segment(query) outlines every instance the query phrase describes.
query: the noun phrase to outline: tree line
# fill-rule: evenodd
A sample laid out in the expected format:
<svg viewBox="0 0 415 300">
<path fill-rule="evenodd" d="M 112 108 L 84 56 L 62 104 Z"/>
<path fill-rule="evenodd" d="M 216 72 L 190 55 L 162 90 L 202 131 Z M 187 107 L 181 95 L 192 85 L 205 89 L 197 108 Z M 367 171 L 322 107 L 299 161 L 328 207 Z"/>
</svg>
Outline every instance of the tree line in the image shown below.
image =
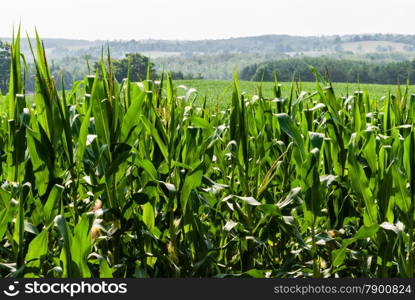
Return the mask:
<svg viewBox="0 0 415 300">
<path fill-rule="evenodd" d="M 150 61 L 149 57 L 136 53 L 127 53 L 123 59 L 111 59 L 112 69 L 116 80 L 120 82 L 129 75 L 132 82 L 141 81 L 145 79 L 149 70 L 153 80 L 160 77 L 162 72 L 155 69 L 155 64 Z M 56 64 L 52 61 L 50 67 L 51 76 L 55 79 L 57 89 L 62 90 L 62 82 L 65 89 L 71 89 L 75 81 L 84 79 L 80 72 L 84 70 L 93 75 L 97 69 L 100 73 L 100 64 L 95 60 L 90 64 L 85 60 L 85 68 L 80 67 L 79 59 L 73 58 L 67 58 L 65 66 Z M 7 43 L 0 41 L 0 93 L 5 94 L 8 92 L 8 83 L 10 71 L 10 63 L 11 59 L 10 52 L 10 47 Z M 34 80 L 32 80 L 35 76 L 36 70 L 33 64 L 27 64 L 23 70 L 26 81 L 26 91 L 31 92 L 35 90 Z M 191 79 L 204 79 L 201 74 L 195 75 L 181 71 L 171 71 L 172 78 L 176 80 Z"/>
<path fill-rule="evenodd" d="M 315 68 L 323 75 L 333 82 L 355 82 L 366 83 L 389 84 L 404 83 L 408 80 L 415 80 L 415 60 L 398 62 L 376 62 L 336 59 L 325 57 L 304 57 L 300 58 L 294 58 L 284 59 L 249 65 L 240 71 L 240 78 L 244 80 L 259 81 L 273 81 L 275 72 L 277 74 L 278 80 L 283 81 L 299 80 L 304 82 L 309 81 L 314 81 L 315 79 L 310 67 L 311 65 Z"/>
<path fill-rule="evenodd" d="M 10 68 L 10 46 L 6 43 L 0 40 L 0 93 L 5 93 L 5 92 L 8 88 L 8 84 Z"/>
</svg>

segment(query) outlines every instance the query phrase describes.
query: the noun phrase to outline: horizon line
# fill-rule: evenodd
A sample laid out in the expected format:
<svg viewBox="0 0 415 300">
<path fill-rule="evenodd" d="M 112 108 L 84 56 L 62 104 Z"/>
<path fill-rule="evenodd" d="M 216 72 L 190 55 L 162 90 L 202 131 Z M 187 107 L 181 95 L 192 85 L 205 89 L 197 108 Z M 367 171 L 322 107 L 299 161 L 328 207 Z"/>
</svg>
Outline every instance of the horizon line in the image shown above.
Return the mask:
<svg viewBox="0 0 415 300">
<path fill-rule="evenodd" d="M 255 35 L 237 36 L 233 36 L 222 38 L 205 38 L 195 39 L 165 38 L 154 38 L 150 37 L 146 38 L 114 39 L 93 39 L 81 38 L 59 37 L 40 37 L 41 40 L 69 40 L 73 41 L 98 42 L 118 42 L 141 41 L 161 41 L 184 42 L 214 41 L 224 40 L 228 40 L 249 38 L 253 38 L 271 36 L 285 36 L 303 38 L 313 38 L 334 37 L 338 36 L 341 37 L 354 36 L 377 35 L 385 35 L 408 36 L 415 36 L 415 34 L 393 33 L 390 32 L 386 33 L 376 32 L 378 33 L 357 33 L 337 34 L 305 35 L 297 34 L 275 33 L 263 34 Z M 13 38 L 10 36 L 0 36 L 0 40 L 11 39 Z M 36 36 L 29 36 L 30 39 L 36 39 Z M 27 39 L 27 36 L 23 37 L 21 35 L 21 40 Z"/>
</svg>

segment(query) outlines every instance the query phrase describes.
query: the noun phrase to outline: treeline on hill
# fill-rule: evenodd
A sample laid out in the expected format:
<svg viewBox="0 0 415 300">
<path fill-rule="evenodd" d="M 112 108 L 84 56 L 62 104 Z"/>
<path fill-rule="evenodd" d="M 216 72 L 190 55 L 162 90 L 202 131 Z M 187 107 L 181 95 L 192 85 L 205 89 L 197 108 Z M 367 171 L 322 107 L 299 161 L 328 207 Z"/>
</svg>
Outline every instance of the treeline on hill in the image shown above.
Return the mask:
<svg viewBox="0 0 415 300">
<path fill-rule="evenodd" d="M 138 53 L 127 53 L 123 59 L 114 59 L 111 61 L 115 79 L 119 82 L 121 82 L 129 76 L 130 80 L 134 82 L 143 81 L 147 76 L 147 71 L 151 72 L 149 76 L 153 79 L 160 77 L 163 70 L 159 72 L 155 69 L 155 64 L 151 62 L 149 57 L 142 55 Z M 176 80 L 193 79 L 204 79 L 201 75 L 186 74 L 181 71 L 173 71 L 171 73 L 172 79 Z M 100 64 L 101 63 L 97 62 L 93 65 L 95 70 L 100 70 Z"/>
<path fill-rule="evenodd" d="M 112 66 L 116 80 L 120 82 L 127 77 L 130 69 L 130 79 L 133 81 L 140 81 L 146 78 L 148 69 L 154 78 L 160 77 L 160 71 L 155 70 L 155 65 L 150 61 L 149 57 L 136 53 L 127 53 L 123 59 L 111 59 Z M 74 82 L 83 79 L 82 73 L 86 68 L 81 66 L 81 58 L 68 57 L 60 61 L 65 64 L 56 64 L 52 61 L 49 66 L 51 75 L 56 82 L 56 86 L 58 90 L 62 90 L 62 84 L 67 89 L 71 89 Z M 11 57 L 9 44 L 5 42 L 0 41 L 0 93 L 7 93 L 9 82 Z M 35 90 L 35 83 L 34 79 L 36 72 L 35 64 L 26 64 L 22 70 L 22 74 L 25 79 L 25 87 L 27 92 L 31 92 Z M 174 80 L 193 79 L 203 79 L 202 74 L 194 75 L 189 73 L 185 73 L 181 71 L 174 71 L 170 73 Z M 86 58 L 83 62 L 87 67 L 89 73 L 95 73 L 95 70 L 100 70 L 99 62 L 98 64 L 94 58 L 90 64 Z"/>
<path fill-rule="evenodd" d="M 66 88 L 72 88 L 74 81 L 82 79 L 83 77 L 80 72 L 83 69 L 79 67 L 78 59 L 74 58 L 68 58 L 64 61 L 65 65 L 65 69 L 61 65 L 57 65 L 52 61 L 49 66 L 51 74 L 55 80 L 58 89 L 62 89 L 62 82 Z M 0 95 L 7 93 L 9 86 L 10 69 L 11 59 L 11 49 L 9 44 L 0 40 Z M 22 70 L 22 74 L 25 81 L 25 92 L 31 92 L 35 90 L 35 83 L 34 79 L 36 75 L 36 68 L 34 64 L 25 64 Z"/>
<path fill-rule="evenodd" d="M 271 61 L 289 57 L 290 56 L 280 53 L 272 52 L 270 53 L 237 53 L 207 54 L 184 55 L 173 57 L 158 57 L 153 60 L 157 70 L 162 71 L 163 69 L 185 74 L 197 74 L 205 79 L 214 80 L 231 80 L 236 66 L 240 69 L 255 63 L 261 63 L 265 61 Z M 180 80 L 181 78 L 176 77 L 172 73 L 173 79 Z"/>
<path fill-rule="evenodd" d="M 10 47 L 7 43 L 3 42 L 0 39 L 0 92 L 6 90 L 8 85 L 9 76 L 10 62 Z"/>
<path fill-rule="evenodd" d="M 295 51 L 293 52 L 310 51 L 320 51 L 334 48 L 342 43 L 353 42 L 378 41 L 400 43 L 405 43 L 409 51 L 415 44 L 415 35 L 381 34 L 366 34 L 354 35 L 307 36 L 273 35 L 254 36 L 224 39 L 187 41 L 171 40 L 157 40 L 153 39 L 141 40 L 117 40 L 108 42 L 104 41 L 95 41 L 60 39 L 44 39 L 45 48 L 52 59 L 61 58 L 68 56 L 74 56 L 78 57 L 88 55 L 100 57 L 103 45 L 108 45 L 111 49 L 112 57 L 123 58 L 125 53 L 160 52 L 190 54 L 201 54 L 252 53 L 265 53 L 274 52 L 281 53 Z M 30 55 L 29 42 L 22 39 L 21 50 L 26 55 Z M 7 42 L 11 42 L 11 38 L 1 38 Z M 32 37 L 31 41 L 33 45 L 35 41 Z"/>
<path fill-rule="evenodd" d="M 126 52 L 150 52 L 154 51 L 193 54 L 203 53 L 208 54 L 220 53 L 224 54 L 231 53 L 265 53 L 274 52 L 278 53 L 308 51 L 320 51 L 330 49 L 344 42 L 383 41 L 407 44 L 409 47 L 415 45 L 415 35 L 381 34 L 365 34 L 361 35 L 347 35 L 311 36 L 307 37 L 301 36 L 279 35 L 268 35 L 222 39 L 188 41 L 168 40 L 157 40 L 153 39 L 145 40 L 112 41 L 108 43 L 111 50 L 114 55 L 121 55 Z M 91 42 L 91 47 L 82 47 L 69 53 L 80 55 L 90 54 L 100 56 L 102 45 L 98 42 Z"/>
<path fill-rule="evenodd" d="M 316 68 L 320 73 L 325 75 L 329 79 L 334 82 L 353 82 L 368 83 L 389 84 L 404 83 L 408 80 L 415 79 L 415 60 L 409 61 L 384 63 L 352 60 L 341 60 L 324 57 L 313 58 L 310 57 L 292 58 L 273 61 L 257 64 L 253 64 L 242 69 L 240 73 L 240 78 L 244 80 L 259 81 L 273 81 L 275 72 L 276 72 L 279 80 L 284 81 L 298 80 L 306 82 L 316 80 L 310 68 L 311 65 Z"/>
</svg>

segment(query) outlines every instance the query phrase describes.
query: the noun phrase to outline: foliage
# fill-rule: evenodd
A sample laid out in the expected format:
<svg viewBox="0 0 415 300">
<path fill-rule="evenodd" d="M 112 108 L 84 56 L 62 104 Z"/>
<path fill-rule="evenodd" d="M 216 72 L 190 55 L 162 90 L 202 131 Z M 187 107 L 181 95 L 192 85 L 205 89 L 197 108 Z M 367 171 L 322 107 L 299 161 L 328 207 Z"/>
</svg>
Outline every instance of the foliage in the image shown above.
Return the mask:
<svg viewBox="0 0 415 300">
<path fill-rule="evenodd" d="M 408 80 L 415 80 L 415 60 L 411 61 L 393 62 L 384 63 L 342 59 L 340 60 L 327 57 L 319 57 L 317 58 L 305 57 L 303 58 L 291 58 L 251 65 L 243 68 L 240 75 L 243 80 L 266 81 L 274 81 L 274 72 L 277 72 L 279 79 L 283 81 L 289 81 L 294 79 L 304 81 L 312 81 L 314 77 L 314 73 L 310 70 L 310 66 L 314 67 L 321 73 L 326 75 L 332 82 L 353 82 L 368 83 L 389 84 L 404 83 Z"/>
<path fill-rule="evenodd" d="M 279 53 L 222 53 L 214 55 L 204 54 L 194 54 L 190 55 L 158 57 L 153 60 L 158 71 L 167 70 L 171 70 L 175 72 L 181 72 L 184 74 L 194 74 L 193 77 L 203 77 L 204 79 L 227 80 L 231 80 L 233 76 L 236 66 L 241 69 L 251 64 L 260 63 L 267 61 L 279 59 L 287 57 L 286 55 Z M 187 76 L 187 77 L 182 79 L 192 79 Z M 194 76 L 195 74 L 199 74 L 199 76 Z"/>
<path fill-rule="evenodd" d="M 0 39 L 0 95 L 2 91 L 3 92 L 6 92 L 8 88 L 8 82 L 10 70 L 10 47 L 7 43 L 3 42 Z"/>
<path fill-rule="evenodd" d="M 154 64 L 150 62 L 149 58 L 138 53 L 127 53 L 123 59 L 116 59 L 112 60 L 112 65 L 115 78 L 120 82 L 121 81 L 129 76 L 131 81 L 140 81 L 146 78 L 147 72 L 149 70 L 151 76 L 155 75 Z"/>
<path fill-rule="evenodd" d="M 0 175 L 0 276 L 7 277 L 326 277 L 414 277 L 414 262 L 415 128 L 415 97 L 408 95 L 408 89 L 398 89 L 396 95 L 387 94 L 381 103 L 360 91 L 343 98 L 336 95 L 332 85 L 315 71 L 317 81 L 313 90 L 304 91 L 294 82 L 288 92 L 283 94 L 279 83 L 275 81 L 271 94 L 265 95 L 260 84 L 252 98 L 242 92 L 235 74 L 229 106 L 222 110 L 203 99 L 199 106 L 196 90 L 183 87 L 185 94 L 180 96 L 170 76 L 154 81 L 149 78 L 133 83 L 128 76 L 122 83 L 116 82 L 111 63 L 100 62 L 101 78 L 97 72 L 74 84 L 71 91 L 58 91 L 39 38 L 33 51 L 36 70 L 34 104 L 26 103 L 18 34 L 13 43 L 9 94 L 1 100 L 0 129 L 1 170 Z"/>
<path fill-rule="evenodd" d="M 171 76 L 173 80 L 202 80 L 203 78 L 203 77 L 200 73 L 199 75 L 187 74 L 182 73 L 184 72 L 179 71 L 172 71 L 171 73 L 170 71 L 170 76 Z"/>
</svg>

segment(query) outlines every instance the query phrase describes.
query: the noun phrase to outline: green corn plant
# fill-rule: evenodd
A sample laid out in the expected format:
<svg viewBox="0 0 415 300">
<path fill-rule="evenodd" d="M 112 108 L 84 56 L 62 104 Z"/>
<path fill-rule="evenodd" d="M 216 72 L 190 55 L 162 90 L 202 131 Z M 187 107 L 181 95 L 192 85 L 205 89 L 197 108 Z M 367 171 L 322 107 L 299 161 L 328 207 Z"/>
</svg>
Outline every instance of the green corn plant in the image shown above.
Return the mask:
<svg viewBox="0 0 415 300">
<path fill-rule="evenodd" d="M 147 77 L 137 83 L 131 80 L 134 69 L 130 67 L 126 78 L 117 82 L 109 50 L 81 81 L 74 83 L 72 90 L 66 90 L 62 79 L 52 77 L 41 39 L 36 33 L 32 62 L 20 53 L 20 29 L 11 44 L 12 59 L 8 93 L 0 98 L 0 277 L 84 277 L 219 277 L 414 277 L 414 266 L 414 130 L 415 103 L 409 85 L 392 90 L 380 100 L 364 90 L 342 92 L 312 68 L 316 78 L 314 86 L 294 81 L 287 85 L 278 82 L 276 75 L 271 92 L 267 93 L 264 83 L 259 83 L 253 93 L 244 91 L 236 73 L 231 84 L 219 97 L 204 95 L 190 86 L 177 85 L 168 72 L 157 77 L 148 70 Z M 26 70 L 32 66 L 36 71 L 34 96 L 25 92 Z M 61 80 L 62 90 L 57 88 L 56 80 Z"/>
</svg>

